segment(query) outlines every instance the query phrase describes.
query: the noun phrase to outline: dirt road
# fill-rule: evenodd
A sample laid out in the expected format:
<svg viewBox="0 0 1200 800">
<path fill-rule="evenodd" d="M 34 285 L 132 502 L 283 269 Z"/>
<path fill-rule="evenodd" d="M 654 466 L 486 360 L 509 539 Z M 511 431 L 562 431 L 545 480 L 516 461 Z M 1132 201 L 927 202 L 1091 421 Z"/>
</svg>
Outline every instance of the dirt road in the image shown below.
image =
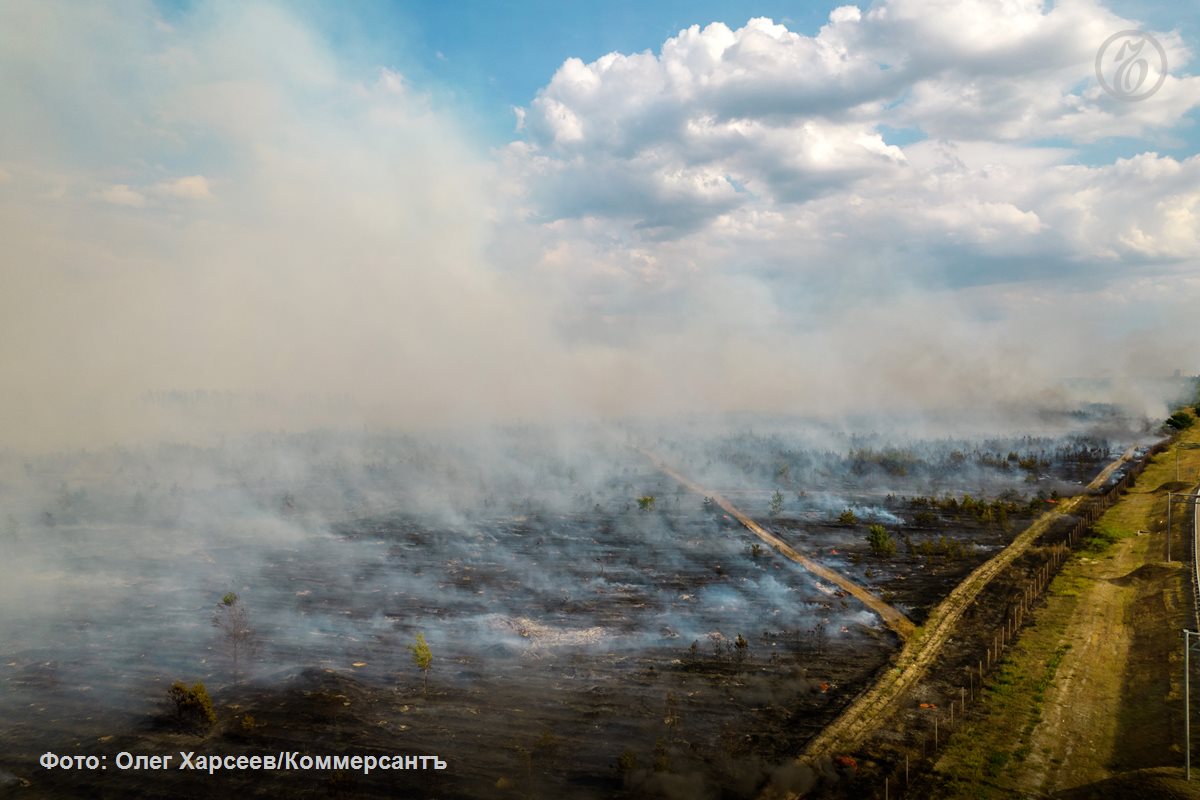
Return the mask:
<svg viewBox="0 0 1200 800">
<path fill-rule="evenodd" d="M 672 468 L 653 454 L 643 450 L 643 454 L 661 471 L 694 493 L 710 498 L 748 530 L 781 554 L 822 578 L 835 584 L 859 600 L 881 617 L 885 624 L 899 635 L 902 641 L 908 639 L 915 630 L 914 624 L 901 612 L 864 587 L 845 576 L 801 554 L 777 536 L 764 528 L 722 496 L 697 484 Z"/>
<path fill-rule="evenodd" d="M 887 671 L 874 686 L 862 694 L 831 724 L 806 746 L 798 760 L 823 758 L 837 753 L 854 751 L 869 736 L 877 732 L 895 710 L 897 701 L 920 680 L 935 661 L 965 611 L 984 588 L 1019 557 L 1061 517 L 1072 512 L 1082 501 L 1083 495 L 1067 499 L 1037 519 L 1002 551 L 976 569 L 933 610 L 922 630 L 917 631 L 902 614 L 857 584 L 800 554 L 752 520 L 726 500 L 680 474 L 651 453 L 641 451 L 656 467 L 693 492 L 710 497 L 749 530 L 784 555 L 829 580 L 835 581 L 878 613 L 906 640 L 895 666 Z M 1101 471 L 1087 489 L 1102 488 L 1114 471 L 1135 456 L 1135 448 L 1131 447 Z"/>
<path fill-rule="evenodd" d="M 1119 737 L 1119 715 L 1113 712 L 1121 707 L 1125 667 L 1129 659 L 1134 630 L 1129 626 L 1128 609 L 1133 607 L 1139 588 L 1137 580 L 1120 580 L 1144 562 L 1146 539 L 1131 538 L 1117 544 L 1112 559 L 1088 563 L 1080 571 L 1088 581 L 1074 606 L 1063 642 L 1069 646 L 1055 674 L 1054 685 L 1047 694 L 1042 720 L 1031 736 L 1028 747 L 1029 756 L 1016 771 L 1010 786 L 1019 792 L 1049 794 L 1110 777 L 1114 749 Z"/>
<path fill-rule="evenodd" d="M 896 701 L 918 682 L 934 662 L 962 615 L 980 592 L 998 575 L 1015 561 L 1060 517 L 1071 512 L 1082 501 L 1082 495 L 1064 501 L 1037 519 L 1002 551 L 976 569 L 933 610 L 920 634 L 909 639 L 899 655 L 896 666 L 885 673 L 876 685 L 864 693 L 836 720 L 806 746 L 800 759 L 818 758 L 855 750 L 866 737 L 878 731 L 895 708 Z M 1102 487 L 1112 472 L 1135 455 L 1131 447 L 1101 472 L 1088 488 Z"/>
<path fill-rule="evenodd" d="M 941 754 L 920 791 L 932 798 L 971 796 L 986 800 L 1048 796 L 1072 798 L 1200 797 L 1200 787 L 1182 782 L 1183 676 L 1181 629 L 1194 623 L 1188 564 L 1159 561 L 1164 548 L 1167 493 L 1176 483 L 1175 454 L 1189 477 L 1200 468 L 1200 454 L 1168 449 L 1151 459 L 1133 484 L 1095 523 L 1096 537 L 1063 566 L 1013 648 L 1001 664 L 995 682 Z M 1200 428 L 1182 433 L 1173 446 L 1186 448 L 1200 440 Z M 1174 531 L 1191 539 L 1193 529 Z"/>
</svg>

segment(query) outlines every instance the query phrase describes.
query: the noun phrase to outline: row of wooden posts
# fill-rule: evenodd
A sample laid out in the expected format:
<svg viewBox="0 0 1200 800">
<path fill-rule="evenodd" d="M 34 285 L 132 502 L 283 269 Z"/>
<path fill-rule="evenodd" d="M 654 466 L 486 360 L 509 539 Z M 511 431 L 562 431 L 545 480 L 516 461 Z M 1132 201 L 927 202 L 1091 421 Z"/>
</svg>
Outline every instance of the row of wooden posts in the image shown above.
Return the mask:
<svg viewBox="0 0 1200 800">
<path fill-rule="evenodd" d="M 1188 513 L 1185 517 L 1185 531 L 1189 518 L 1192 529 L 1192 535 L 1188 537 L 1190 543 L 1191 567 L 1191 581 L 1193 593 L 1193 612 L 1195 619 L 1195 630 L 1200 631 L 1200 564 L 1196 558 L 1198 550 L 1200 550 L 1200 515 L 1197 515 L 1196 503 L 1187 503 Z"/>
<path fill-rule="evenodd" d="M 1045 554 L 1045 560 L 1026 581 L 1019 596 L 1007 608 L 1003 620 L 984 640 L 985 648 L 977 662 L 966 669 L 966 683 L 944 709 L 931 705 L 932 731 L 921 736 L 921 756 L 914 763 L 906 753 L 902 763 L 896 764 L 884 778 L 884 783 L 877 796 L 889 800 L 903 796 L 908 787 L 913 769 L 931 770 L 941 746 L 965 716 L 968 704 L 980 696 L 987 676 L 994 671 L 1004 653 L 1015 640 L 1030 611 L 1042 596 L 1072 550 L 1079 546 L 1097 521 L 1136 480 L 1153 456 L 1165 449 L 1168 443 L 1160 443 L 1148 451 L 1142 458 L 1130 463 L 1124 476 L 1109 488 L 1084 500 L 1080 508 L 1072 513 L 1078 518 L 1071 530 L 1057 541 L 1044 543 L 1037 551 Z"/>
</svg>

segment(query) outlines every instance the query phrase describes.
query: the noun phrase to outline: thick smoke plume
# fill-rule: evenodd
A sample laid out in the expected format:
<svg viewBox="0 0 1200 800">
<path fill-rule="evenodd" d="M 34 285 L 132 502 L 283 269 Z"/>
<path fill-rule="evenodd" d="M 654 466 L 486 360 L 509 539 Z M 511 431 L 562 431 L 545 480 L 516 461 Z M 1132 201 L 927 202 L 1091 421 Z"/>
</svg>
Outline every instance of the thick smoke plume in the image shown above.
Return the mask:
<svg viewBox="0 0 1200 800">
<path fill-rule="evenodd" d="M 1188 344 L 1170 317 L 1151 322 L 1138 337 L 1108 329 L 1061 288 L 1015 315 L 991 315 L 954 294 L 907 282 L 895 270 L 862 263 L 815 265 L 797 255 L 816 292 L 808 299 L 754 271 L 700 270 L 662 282 L 601 279 L 610 265 L 553 258 L 559 223 L 543 223 L 517 203 L 522 172 L 461 133 L 455 115 L 393 68 L 354 62 L 287 7 L 217 3 L 167 17 L 150 2 L 115 9 L 17 2 L 0 11 L 0 93 L 7 115 L 0 137 L 0 233 L 6 248 L 0 268 L 0 364 L 7 388 L 0 397 L 5 446 L 24 449 L 202 436 L 265 428 L 392 426 L 410 428 L 739 410 L 818 414 L 983 406 L 1069 405 L 1065 376 L 1163 374 L 1183 363 Z M 1161 413 L 1160 399 L 1119 379 L 1117 393 L 1143 410 Z M 886 303 L 873 290 L 883 279 L 890 288 Z"/>
</svg>

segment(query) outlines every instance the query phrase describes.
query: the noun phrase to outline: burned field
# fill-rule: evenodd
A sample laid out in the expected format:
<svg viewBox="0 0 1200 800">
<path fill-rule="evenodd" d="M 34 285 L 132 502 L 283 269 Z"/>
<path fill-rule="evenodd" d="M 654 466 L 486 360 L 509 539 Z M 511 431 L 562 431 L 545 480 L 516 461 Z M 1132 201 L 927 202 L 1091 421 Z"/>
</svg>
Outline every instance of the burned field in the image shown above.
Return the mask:
<svg viewBox="0 0 1200 800">
<path fill-rule="evenodd" d="M 351 441 L 304 438 L 227 450 L 91 455 L 10 470 L 4 496 L 35 498 L 10 516 L 8 550 L 25 570 L 18 600 L 24 615 L 1 630 L 0 710 L 11 723 L 0 734 L 0 769 L 9 789 L 32 797 L 65 794 L 226 796 L 231 790 L 304 796 L 682 796 L 751 796 L 887 664 L 899 640 L 859 601 L 769 549 L 715 505 L 666 477 L 629 446 L 633 431 L 563 447 L 522 432 L 486 448 L 400 439 Z M 642 439 L 694 480 L 721 493 L 799 550 L 878 594 L 918 622 L 955 584 L 1057 498 L 1075 490 L 1128 442 L 1089 434 L 891 443 L 830 434 L 738 434 L 725 437 Z M 174 753 L 181 750 L 211 753 L 405 754 L 438 756 L 450 764 L 442 772 L 310 773 L 231 771 L 225 774 L 46 771 L 35 767 L 40 753 Z M 206 685 L 216 722 L 189 718 L 166 699 L 176 680 Z M 211 620 L 231 591 L 249 616 L 239 653 Z M 420 633 L 428 640 L 433 664 L 422 673 L 409 650 Z"/>
</svg>

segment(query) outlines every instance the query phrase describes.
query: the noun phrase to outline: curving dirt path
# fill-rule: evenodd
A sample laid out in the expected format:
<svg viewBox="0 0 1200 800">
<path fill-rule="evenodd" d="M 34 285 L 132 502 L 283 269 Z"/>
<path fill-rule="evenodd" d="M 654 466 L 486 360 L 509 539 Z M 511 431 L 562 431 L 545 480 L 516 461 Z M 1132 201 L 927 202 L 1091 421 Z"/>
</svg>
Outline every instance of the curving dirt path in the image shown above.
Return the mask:
<svg viewBox="0 0 1200 800">
<path fill-rule="evenodd" d="M 937 658 L 964 612 L 984 588 L 1028 549 L 1056 520 L 1072 511 L 1082 500 L 1084 495 L 1068 498 L 1038 518 L 1002 551 L 969 574 L 931 613 L 924 627 L 918 630 L 900 612 L 849 579 L 805 557 L 756 523 L 721 496 L 711 492 L 682 475 L 651 453 L 638 450 L 660 470 L 693 492 L 710 497 L 744 526 L 783 555 L 844 588 L 881 615 L 905 642 L 894 666 L 887 670 L 873 686 L 861 694 L 842 714 L 806 745 L 797 760 L 803 762 L 857 749 L 867 737 L 877 732 L 894 711 L 896 701 L 918 682 Z M 1131 447 L 1107 466 L 1088 484 L 1087 489 L 1101 489 L 1116 469 L 1134 457 L 1137 448 Z"/>
<path fill-rule="evenodd" d="M 1136 446 L 1132 446 L 1123 453 L 1121 457 L 1109 464 L 1085 487 L 1090 490 L 1094 490 L 1102 488 L 1114 471 L 1124 463 L 1132 459 L 1136 451 Z"/>
<path fill-rule="evenodd" d="M 848 577 L 801 554 L 777 536 L 764 528 L 722 496 L 697 484 L 672 468 L 653 454 L 643 450 L 638 450 L 661 471 L 694 493 L 711 498 L 719 506 L 748 530 L 781 554 L 822 578 L 839 586 L 880 616 L 886 625 L 900 636 L 901 640 L 909 639 L 916 627 L 903 613 Z"/>
<path fill-rule="evenodd" d="M 873 687 L 866 691 L 804 748 L 800 760 L 813 759 L 856 749 L 867 736 L 877 732 L 894 709 L 895 701 L 919 680 L 936 659 L 959 619 L 979 593 L 999 574 L 1021 555 L 1060 517 L 1070 512 L 1081 502 L 1083 494 L 1064 501 L 1037 519 L 1002 551 L 968 575 L 933 611 L 919 634 L 908 639 L 898 657 L 896 665 L 887 671 Z M 1115 469 L 1135 455 L 1135 448 L 1131 447 L 1101 472 L 1087 487 L 1094 488 L 1102 486 Z"/>
</svg>

